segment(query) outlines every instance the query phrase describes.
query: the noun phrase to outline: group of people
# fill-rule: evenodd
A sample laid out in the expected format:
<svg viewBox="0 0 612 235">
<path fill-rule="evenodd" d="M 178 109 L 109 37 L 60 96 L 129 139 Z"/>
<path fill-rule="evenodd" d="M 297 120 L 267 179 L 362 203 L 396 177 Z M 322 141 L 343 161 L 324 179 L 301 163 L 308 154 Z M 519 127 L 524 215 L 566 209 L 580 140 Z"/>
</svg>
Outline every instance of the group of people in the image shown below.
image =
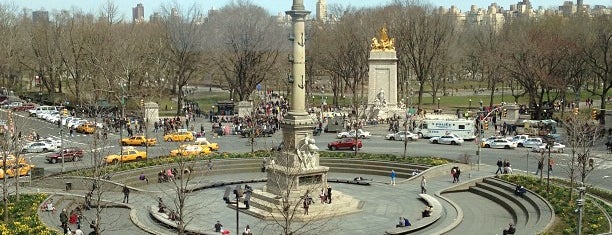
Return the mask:
<svg viewBox="0 0 612 235">
<path fill-rule="evenodd" d="M 332 202 L 332 189 L 330 185 L 329 185 L 326 187 L 322 188 L 319 197 L 320 197 L 320 201 L 323 205 L 325 203 L 331 204 Z"/>
<path fill-rule="evenodd" d="M 172 210 L 167 208 L 161 197 L 158 197 L 158 211 L 159 213 L 163 213 L 167 215 L 169 220 L 174 221 L 179 220 L 179 218 L 177 214 Z"/>
<path fill-rule="evenodd" d="M 82 235 L 84 234 L 81 228 L 82 214 L 79 208 L 77 206 L 76 210 L 71 210 L 71 212 L 67 214 L 67 210 L 64 208 L 60 214 L 60 218 L 61 226 L 63 230 L 63 234 L 74 235 L 74 234 L 78 235 Z M 76 226 L 75 230 L 71 230 L 71 228 L 68 224 L 76 225 Z"/>
<path fill-rule="evenodd" d="M 221 221 L 217 221 L 217 222 L 213 227 L 215 232 L 223 234 L 230 234 L 230 231 L 225 229 L 223 229 L 223 225 L 219 222 Z M 242 234 L 243 235 L 252 235 L 252 231 L 251 230 L 250 225 L 247 225 L 244 230 Z"/>
<path fill-rule="evenodd" d="M 512 170 L 510 161 L 498 159 L 497 163 L 496 164 L 498 168 L 495 174 L 501 173 L 504 174 L 512 174 Z"/>
<path fill-rule="evenodd" d="M 453 183 L 459 183 L 460 177 L 461 172 L 458 166 L 454 166 L 451 170 L 451 175 L 453 179 Z"/>
</svg>

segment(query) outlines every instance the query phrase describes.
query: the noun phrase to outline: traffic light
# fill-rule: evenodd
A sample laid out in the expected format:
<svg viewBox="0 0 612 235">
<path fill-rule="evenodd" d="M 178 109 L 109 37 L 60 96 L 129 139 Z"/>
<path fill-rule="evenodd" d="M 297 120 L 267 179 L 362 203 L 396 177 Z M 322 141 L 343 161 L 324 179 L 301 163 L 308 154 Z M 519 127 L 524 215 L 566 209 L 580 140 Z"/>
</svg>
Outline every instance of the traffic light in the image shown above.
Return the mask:
<svg viewBox="0 0 612 235">
<path fill-rule="evenodd" d="M 591 118 L 595 120 L 597 119 L 598 114 L 597 110 L 593 109 L 591 113 Z"/>
<path fill-rule="evenodd" d="M 62 111 L 62 115 L 64 116 L 68 116 L 68 110 L 67 109 L 63 109 Z"/>
<path fill-rule="evenodd" d="M 503 110 L 503 117 L 507 117 L 507 110 L 505 107 Z"/>
<path fill-rule="evenodd" d="M 484 123 L 484 130 L 488 130 L 489 126 L 489 124 L 487 120 L 485 120 Z"/>
<path fill-rule="evenodd" d="M 140 102 L 140 106 L 143 107 L 144 107 L 144 99 L 141 99 Z"/>
<path fill-rule="evenodd" d="M 574 115 L 578 115 L 579 113 L 579 107 L 578 109 L 577 107 L 573 109 L 573 113 Z"/>
</svg>

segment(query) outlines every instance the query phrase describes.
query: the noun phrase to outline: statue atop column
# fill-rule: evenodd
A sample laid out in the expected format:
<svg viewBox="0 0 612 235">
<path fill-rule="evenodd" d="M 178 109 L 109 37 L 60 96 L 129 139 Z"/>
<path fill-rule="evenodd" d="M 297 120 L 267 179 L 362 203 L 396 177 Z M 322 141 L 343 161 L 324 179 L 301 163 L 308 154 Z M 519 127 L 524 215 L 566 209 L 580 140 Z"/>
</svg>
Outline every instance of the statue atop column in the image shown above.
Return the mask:
<svg viewBox="0 0 612 235">
<path fill-rule="evenodd" d="M 379 38 L 374 37 L 373 39 L 372 37 L 372 42 L 371 46 L 372 50 L 378 50 L 387 51 L 385 50 L 393 51 L 395 50 L 394 43 L 394 39 L 389 37 L 387 33 L 387 29 L 385 24 L 380 30 L 379 33 Z"/>
</svg>

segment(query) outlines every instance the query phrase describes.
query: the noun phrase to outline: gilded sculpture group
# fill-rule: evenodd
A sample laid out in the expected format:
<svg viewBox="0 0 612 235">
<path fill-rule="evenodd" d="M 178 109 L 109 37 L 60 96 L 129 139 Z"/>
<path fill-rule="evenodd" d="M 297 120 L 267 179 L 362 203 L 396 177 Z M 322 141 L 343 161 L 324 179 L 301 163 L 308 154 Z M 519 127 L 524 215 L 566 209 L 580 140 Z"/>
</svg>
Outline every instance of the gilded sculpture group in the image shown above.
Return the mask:
<svg viewBox="0 0 612 235">
<path fill-rule="evenodd" d="M 377 39 L 376 37 L 372 38 L 372 45 L 371 43 L 372 50 L 395 50 L 394 43 L 394 39 L 388 37 L 387 32 L 386 26 L 383 26 L 380 31 L 379 34 L 379 38 Z"/>
</svg>

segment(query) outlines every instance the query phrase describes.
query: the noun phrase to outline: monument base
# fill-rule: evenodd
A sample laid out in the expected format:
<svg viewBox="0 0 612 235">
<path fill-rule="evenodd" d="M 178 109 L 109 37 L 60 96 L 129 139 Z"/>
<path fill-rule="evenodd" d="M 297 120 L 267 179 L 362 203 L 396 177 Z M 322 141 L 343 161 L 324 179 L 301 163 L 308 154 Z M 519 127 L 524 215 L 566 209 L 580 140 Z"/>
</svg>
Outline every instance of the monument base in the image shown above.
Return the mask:
<svg viewBox="0 0 612 235">
<path fill-rule="evenodd" d="M 395 116 L 399 117 L 401 118 L 406 116 L 406 112 L 405 110 L 395 106 L 391 106 L 381 107 L 383 106 L 370 105 L 367 109 L 366 115 L 368 119 L 372 120 L 373 119 L 384 119 L 391 118 Z"/>
<path fill-rule="evenodd" d="M 284 203 L 283 197 L 260 190 L 254 190 L 250 199 L 250 208 L 247 210 L 242 210 L 243 213 L 248 214 L 260 219 L 267 220 L 273 220 L 282 221 L 287 216 L 292 217 L 292 221 L 300 222 L 324 219 L 360 212 L 363 206 L 363 202 L 341 192 L 337 191 L 332 191 L 332 203 L 321 203 L 319 196 L 320 191 L 312 195 L 313 202 L 309 207 L 309 212 L 306 216 L 302 197 L 291 197 Z"/>
</svg>

